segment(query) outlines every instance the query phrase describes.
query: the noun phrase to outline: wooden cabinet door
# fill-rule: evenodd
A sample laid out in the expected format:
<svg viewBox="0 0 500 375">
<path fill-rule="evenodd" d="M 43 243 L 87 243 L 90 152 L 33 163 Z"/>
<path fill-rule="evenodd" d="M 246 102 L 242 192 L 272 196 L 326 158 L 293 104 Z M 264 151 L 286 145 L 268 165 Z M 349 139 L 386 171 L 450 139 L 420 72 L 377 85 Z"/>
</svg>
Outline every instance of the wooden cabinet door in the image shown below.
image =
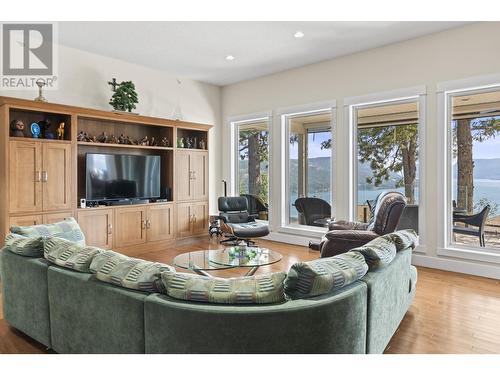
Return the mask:
<svg viewBox="0 0 500 375">
<path fill-rule="evenodd" d="M 41 180 L 42 164 L 42 148 L 41 144 L 33 141 L 10 141 L 9 168 L 9 189 L 10 213 L 31 212 L 42 211 L 42 184 Z"/>
<path fill-rule="evenodd" d="M 208 199 L 208 152 L 193 152 L 190 156 L 190 164 L 192 177 L 191 181 L 192 187 L 191 189 L 192 193 L 192 199 L 199 200 Z"/>
<path fill-rule="evenodd" d="M 190 164 L 190 153 L 186 151 L 177 151 L 176 160 L 176 172 L 175 189 L 178 202 L 192 199 L 192 191 L 191 176 L 192 176 Z"/>
<path fill-rule="evenodd" d="M 50 224 L 59 222 L 71 217 L 72 217 L 72 212 L 68 211 L 68 212 L 55 213 L 45 214 L 43 220 L 44 224 Z"/>
<path fill-rule="evenodd" d="M 43 223 L 43 219 L 42 215 L 25 215 L 21 216 L 11 216 L 9 219 L 9 228 L 13 226 L 27 226 L 38 225 Z"/>
<path fill-rule="evenodd" d="M 156 241 L 172 239 L 174 237 L 173 226 L 173 204 L 167 204 L 165 205 L 157 205 L 151 206 L 147 208 L 147 216 L 146 220 L 147 232 L 147 241 Z"/>
<path fill-rule="evenodd" d="M 124 247 L 134 245 L 141 244 L 146 242 L 146 209 L 143 207 L 124 207 L 124 208 L 115 208 L 115 226 L 114 224 L 115 231 L 114 235 L 115 247 Z"/>
<path fill-rule="evenodd" d="M 208 202 L 198 202 L 191 205 L 191 213 L 193 218 L 192 227 L 192 234 L 195 235 L 207 233 L 208 227 Z"/>
<path fill-rule="evenodd" d="M 182 238 L 191 236 L 192 232 L 192 217 L 190 208 L 191 204 L 189 203 L 177 204 L 177 237 Z"/>
<path fill-rule="evenodd" d="M 42 171 L 43 193 L 43 210 L 62 210 L 71 208 L 71 145 L 46 142 L 43 146 L 43 167 Z"/>
<path fill-rule="evenodd" d="M 85 236 L 86 245 L 96 246 L 105 249 L 111 249 L 113 246 L 113 209 L 99 209 L 97 210 L 89 209 L 87 210 L 79 210 L 77 216 L 77 220 Z"/>
</svg>

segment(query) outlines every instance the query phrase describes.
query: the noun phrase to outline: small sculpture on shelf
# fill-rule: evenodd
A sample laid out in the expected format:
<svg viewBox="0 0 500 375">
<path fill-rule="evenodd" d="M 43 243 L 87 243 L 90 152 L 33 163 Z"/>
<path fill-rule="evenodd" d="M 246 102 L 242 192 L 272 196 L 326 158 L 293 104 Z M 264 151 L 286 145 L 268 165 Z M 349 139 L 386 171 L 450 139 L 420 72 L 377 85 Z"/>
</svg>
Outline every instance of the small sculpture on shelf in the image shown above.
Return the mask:
<svg viewBox="0 0 500 375">
<path fill-rule="evenodd" d="M 117 140 L 116 136 L 113 135 L 109 136 L 109 137 L 107 141 L 107 143 L 113 144 L 117 144 L 118 142 L 118 138 Z"/>
<path fill-rule="evenodd" d="M 127 144 L 127 139 L 123 133 L 121 133 L 121 134 L 118 138 L 118 144 Z"/>
<path fill-rule="evenodd" d="M 127 144 L 132 145 L 137 145 L 140 143 L 137 140 L 133 139 L 128 136 L 127 137 Z"/>
<path fill-rule="evenodd" d="M 30 127 L 31 135 L 32 133 L 32 138 L 39 138 L 40 134 L 40 127 L 37 122 L 33 122 Z"/>
<path fill-rule="evenodd" d="M 61 122 L 57 130 L 57 139 L 60 140 L 64 140 L 65 130 L 65 123 L 63 122 Z"/>
<path fill-rule="evenodd" d="M 150 143 L 147 136 L 145 136 L 140 140 L 139 145 L 144 146 L 149 146 Z"/>
<path fill-rule="evenodd" d="M 192 140 L 192 148 L 197 149 L 198 147 L 198 139 L 197 137 L 193 137 Z"/>
<path fill-rule="evenodd" d="M 11 121 L 10 126 L 11 132 L 11 136 L 16 137 L 23 137 L 25 136 L 23 130 L 24 132 L 24 127 L 25 127 L 23 122 L 19 120 L 15 120 L 15 119 Z"/>
<path fill-rule="evenodd" d="M 204 150 L 205 148 L 206 150 L 205 140 L 203 139 L 202 138 L 199 142 L 199 148 Z"/>
<path fill-rule="evenodd" d="M 166 138 L 168 137 L 163 137 L 160 143 L 161 147 L 169 147 L 170 145 L 170 143 L 168 139 Z"/>
<path fill-rule="evenodd" d="M 157 146 L 157 143 L 155 138 L 153 137 L 151 137 L 151 139 L 149 143 L 150 146 Z"/>
<path fill-rule="evenodd" d="M 50 130 L 51 125 L 51 121 L 49 119 L 45 119 L 40 121 L 39 120 L 38 124 L 40 128 L 41 134 L 41 138 L 48 139 L 54 139 L 54 135 Z"/>
<path fill-rule="evenodd" d="M 104 132 L 97 138 L 98 142 L 104 143 L 107 143 L 109 137 L 108 136 L 106 132 Z"/>
<path fill-rule="evenodd" d="M 185 144 L 186 148 L 190 149 L 193 148 L 193 138 L 186 137 L 186 139 Z"/>
<path fill-rule="evenodd" d="M 38 97 L 34 99 L 34 101 L 43 102 L 47 102 L 47 100 L 43 95 L 42 89 L 46 84 L 45 80 L 41 78 L 40 78 L 35 81 L 35 82 L 38 87 L 39 93 Z"/>
<path fill-rule="evenodd" d="M 184 148 L 184 139 L 181 137 L 177 139 L 177 147 L 180 148 Z"/>
<path fill-rule="evenodd" d="M 83 131 L 80 131 L 77 136 L 77 141 L 80 142 L 86 141 L 87 135 L 88 134 Z"/>
</svg>

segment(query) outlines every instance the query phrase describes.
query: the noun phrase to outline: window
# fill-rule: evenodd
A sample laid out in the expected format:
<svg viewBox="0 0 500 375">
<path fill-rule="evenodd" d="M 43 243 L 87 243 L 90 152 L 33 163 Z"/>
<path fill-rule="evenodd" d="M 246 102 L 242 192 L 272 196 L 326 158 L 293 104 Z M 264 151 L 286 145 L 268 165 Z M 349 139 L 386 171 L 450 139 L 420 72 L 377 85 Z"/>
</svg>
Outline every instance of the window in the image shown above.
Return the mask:
<svg viewBox="0 0 500 375">
<path fill-rule="evenodd" d="M 285 224 L 296 224 L 320 227 L 325 227 L 327 219 L 331 217 L 332 193 L 332 129 L 331 125 L 332 115 L 332 110 L 319 111 L 283 116 L 286 132 L 284 143 L 287 157 L 286 162 L 287 172 L 285 202 L 287 206 Z"/>
<path fill-rule="evenodd" d="M 384 191 L 399 191 L 406 197 L 408 206 L 403 214 L 399 228 L 412 228 L 418 231 L 419 175 L 419 116 L 418 99 L 414 99 L 356 106 L 354 113 L 357 138 L 356 142 L 357 164 L 355 191 L 356 209 L 355 216 L 358 221 L 368 222 L 370 218 L 369 206 L 374 202 L 379 194 Z"/>
<path fill-rule="evenodd" d="M 450 95 L 450 109 L 448 119 L 451 130 L 450 145 L 450 166 L 451 180 L 449 196 L 451 209 L 450 232 L 451 241 L 454 245 L 479 248 L 500 248 L 500 115 L 500 88 L 484 90 L 462 91 Z"/>
<path fill-rule="evenodd" d="M 267 208 L 269 200 L 269 132 L 268 119 L 265 118 L 233 123 L 236 131 L 236 167 L 235 190 L 240 196 L 247 195 L 251 196 L 252 202 L 249 201 L 250 206 L 255 209 L 261 219 L 268 220 L 268 215 Z"/>
</svg>

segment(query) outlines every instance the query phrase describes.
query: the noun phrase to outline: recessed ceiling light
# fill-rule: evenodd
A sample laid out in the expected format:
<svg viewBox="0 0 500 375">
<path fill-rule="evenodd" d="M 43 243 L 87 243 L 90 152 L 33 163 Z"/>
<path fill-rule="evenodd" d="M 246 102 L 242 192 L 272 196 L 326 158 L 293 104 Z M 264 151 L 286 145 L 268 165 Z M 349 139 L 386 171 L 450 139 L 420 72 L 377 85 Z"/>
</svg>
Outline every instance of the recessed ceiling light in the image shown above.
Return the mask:
<svg viewBox="0 0 500 375">
<path fill-rule="evenodd" d="M 226 60 L 231 61 L 235 59 L 236 58 L 232 55 L 227 55 L 226 58 Z"/>
<path fill-rule="evenodd" d="M 296 38 L 300 38 L 304 37 L 305 34 L 301 31 L 298 31 L 294 33 L 294 37 Z"/>
</svg>

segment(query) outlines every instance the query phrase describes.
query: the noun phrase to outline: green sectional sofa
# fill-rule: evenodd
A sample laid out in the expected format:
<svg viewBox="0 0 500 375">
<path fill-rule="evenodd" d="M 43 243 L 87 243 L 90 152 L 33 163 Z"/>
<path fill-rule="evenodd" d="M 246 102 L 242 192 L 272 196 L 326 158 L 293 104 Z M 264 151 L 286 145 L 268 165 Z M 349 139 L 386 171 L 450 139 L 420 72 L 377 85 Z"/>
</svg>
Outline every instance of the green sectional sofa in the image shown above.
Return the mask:
<svg viewBox="0 0 500 375">
<path fill-rule="evenodd" d="M 16 254 L 4 248 L 0 253 L 0 270 L 5 321 L 57 353 L 382 353 L 414 299 L 417 273 L 411 262 L 411 247 L 399 249 L 390 264 L 370 271 L 360 279 L 346 286 L 318 296 L 288 300 L 277 304 L 247 305 L 226 305 L 178 300 L 163 294 L 128 289 L 98 280 L 94 274 L 72 270 L 49 262 L 41 257 L 29 257 Z"/>
</svg>

